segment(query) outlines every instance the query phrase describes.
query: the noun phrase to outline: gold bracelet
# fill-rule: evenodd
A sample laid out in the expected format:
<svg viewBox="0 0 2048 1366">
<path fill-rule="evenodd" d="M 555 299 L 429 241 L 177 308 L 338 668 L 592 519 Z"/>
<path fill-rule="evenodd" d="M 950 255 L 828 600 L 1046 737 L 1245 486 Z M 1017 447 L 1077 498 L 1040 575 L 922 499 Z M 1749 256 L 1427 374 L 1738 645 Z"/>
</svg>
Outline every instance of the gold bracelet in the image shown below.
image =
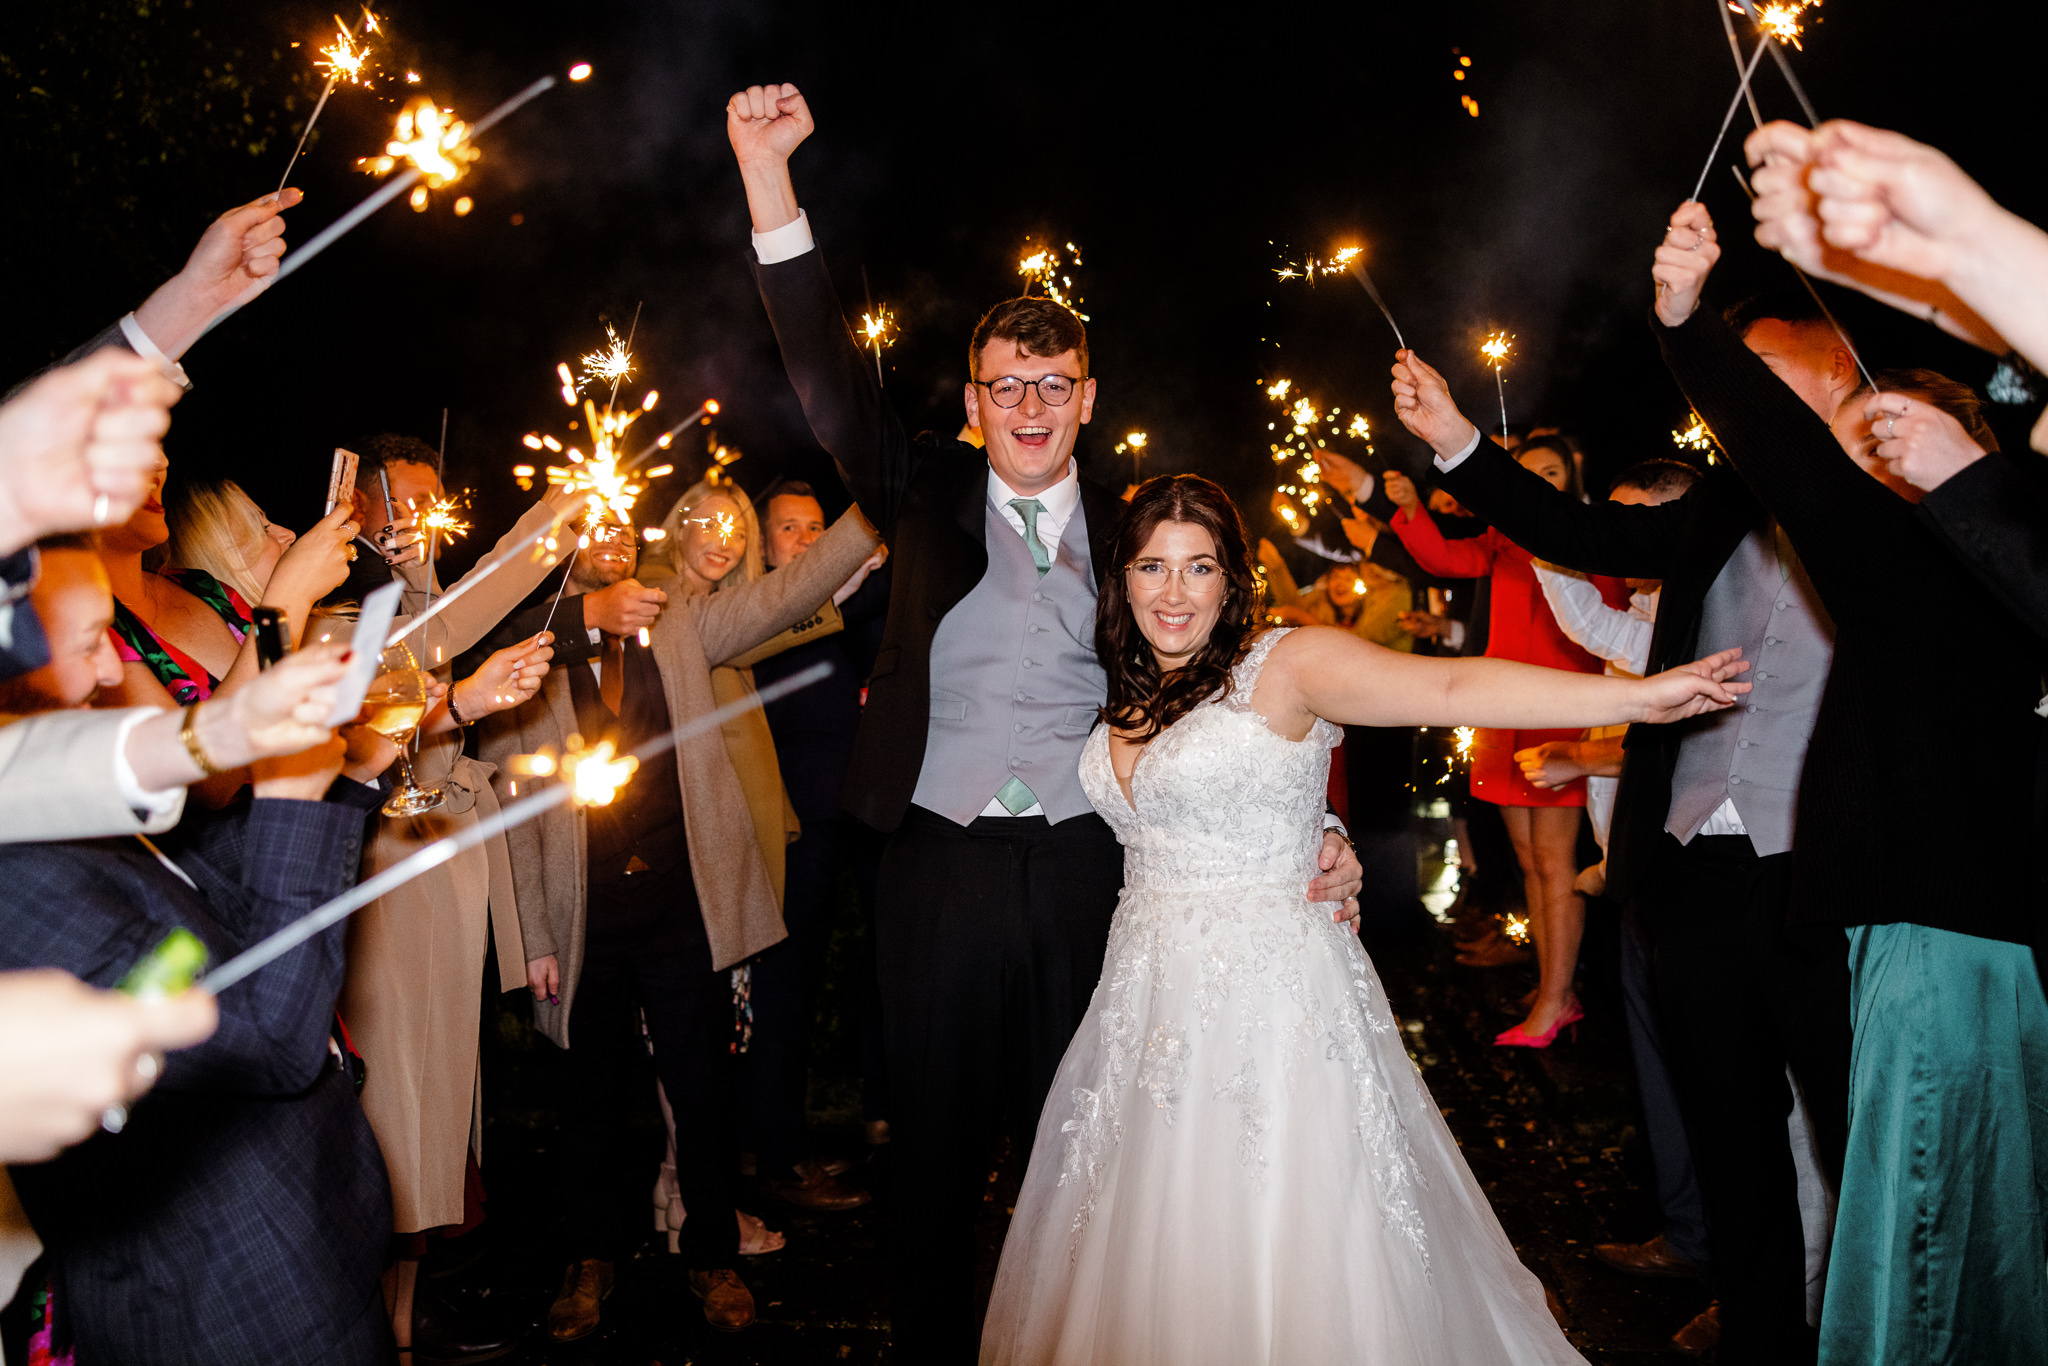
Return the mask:
<svg viewBox="0 0 2048 1366">
<path fill-rule="evenodd" d="M 206 777 L 215 776 L 225 771 L 215 765 L 206 754 L 195 730 L 196 715 L 201 704 L 196 704 L 185 709 L 179 736 L 190 758 Z"/>
</svg>

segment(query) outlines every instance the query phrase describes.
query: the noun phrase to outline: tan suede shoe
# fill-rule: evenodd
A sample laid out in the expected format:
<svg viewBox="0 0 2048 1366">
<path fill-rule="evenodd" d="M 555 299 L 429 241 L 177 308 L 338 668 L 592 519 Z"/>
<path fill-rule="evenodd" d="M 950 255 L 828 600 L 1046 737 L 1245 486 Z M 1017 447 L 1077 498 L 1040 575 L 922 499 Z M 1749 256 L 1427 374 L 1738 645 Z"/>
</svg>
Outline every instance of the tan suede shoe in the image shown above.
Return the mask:
<svg viewBox="0 0 2048 1366">
<path fill-rule="evenodd" d="M 754 1298 L 735 1271 L 727 1269 L 708 1271 L 692 1271 L 688 1273 L 688 1283 L 692 1292 L 703 1301 L 706 1321 L 714 1329 L 727 1332 L 737 1332 L 753 1324 L 756 1316 Z"/>
<path fill-rule="evenodd" d="M 573 1341 L 589 1335 L 599 1327 L 601 1302 L 612 1292 L 614 1279 L 612 1262 L 585 1259 L 571 1265 L 565 1273 L 562 1287 L 548 1314 L 548 1332 L 555 1341 Z"/>
</svg>

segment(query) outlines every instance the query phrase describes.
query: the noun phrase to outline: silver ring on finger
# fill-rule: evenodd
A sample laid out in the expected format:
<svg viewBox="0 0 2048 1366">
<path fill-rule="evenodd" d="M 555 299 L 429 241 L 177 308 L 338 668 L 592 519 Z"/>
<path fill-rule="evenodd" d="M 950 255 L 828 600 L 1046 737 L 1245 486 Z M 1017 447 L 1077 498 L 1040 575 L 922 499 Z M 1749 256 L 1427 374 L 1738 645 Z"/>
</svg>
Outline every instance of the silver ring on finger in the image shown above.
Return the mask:
<svg viewBox="0 0 2048 1366">
<path fill-rule="evenodd" d="M 1896 423 L 1897 419 L 1896 415 L 1889 415 L 1887 419 L 1888 428 L 1886 436 L 1887 442 L 1896 438 Z"/>
</svg>

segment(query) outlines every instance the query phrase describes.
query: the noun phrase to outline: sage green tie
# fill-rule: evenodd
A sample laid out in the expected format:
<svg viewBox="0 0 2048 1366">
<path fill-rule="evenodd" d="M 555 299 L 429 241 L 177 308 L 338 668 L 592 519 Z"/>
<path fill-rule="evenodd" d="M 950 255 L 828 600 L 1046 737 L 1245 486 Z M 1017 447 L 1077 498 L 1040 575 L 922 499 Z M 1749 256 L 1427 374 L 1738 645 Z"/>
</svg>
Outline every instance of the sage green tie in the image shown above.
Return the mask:
<svg viewBox="0 0 2048 1366">
<path fill-rule="evenodd" d="M 1051 558 L 1037 532 L 1037 518 L 1045 509 L 1037 499 L 1012 499 L 1008 505 L 1017 511 L 1025 524 L 1024 539 L 1029 549 L 1038 573 L 1042 577 L 1050 570 Z"/>
</svg>

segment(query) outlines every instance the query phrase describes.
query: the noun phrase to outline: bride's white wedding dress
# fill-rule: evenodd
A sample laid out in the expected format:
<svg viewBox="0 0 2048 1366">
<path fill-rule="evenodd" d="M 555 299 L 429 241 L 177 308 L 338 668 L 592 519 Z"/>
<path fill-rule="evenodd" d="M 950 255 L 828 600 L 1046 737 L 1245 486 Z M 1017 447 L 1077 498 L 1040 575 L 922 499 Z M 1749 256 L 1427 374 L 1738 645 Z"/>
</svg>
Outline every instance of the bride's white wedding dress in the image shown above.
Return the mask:
<svg viewBox="0 0 2048 1366">
<path fill-rule="evenodd" d="M 1101 1366 L 1365 1366 L 1583 1363 L 1549 1315 L 1540 1283 L 1519 1262 L 1408 1056 L 1382 984 L 1354 936 L 1302 893 L 1316 873 L 1329 753 L 1342 732 L 1321 719 L 1299 742 L 1273 732 L 1251 706 L 1260 667 L 1284 631 L 1267 632 L 1237 669 L 1228 696 L 1202 704 L 1153 741 L 1138 760 L 1128 802 L 1111 768 L 1106 727 L 1089 737 L 1080 764 L 1085 790 L 1126 847 L 1126 884 L 1112 925 L 1103 976 L 1050 1092 L 999 1268 L 980 1353 L 983 1364 L 1097 1363 Z"/>
</svg>

